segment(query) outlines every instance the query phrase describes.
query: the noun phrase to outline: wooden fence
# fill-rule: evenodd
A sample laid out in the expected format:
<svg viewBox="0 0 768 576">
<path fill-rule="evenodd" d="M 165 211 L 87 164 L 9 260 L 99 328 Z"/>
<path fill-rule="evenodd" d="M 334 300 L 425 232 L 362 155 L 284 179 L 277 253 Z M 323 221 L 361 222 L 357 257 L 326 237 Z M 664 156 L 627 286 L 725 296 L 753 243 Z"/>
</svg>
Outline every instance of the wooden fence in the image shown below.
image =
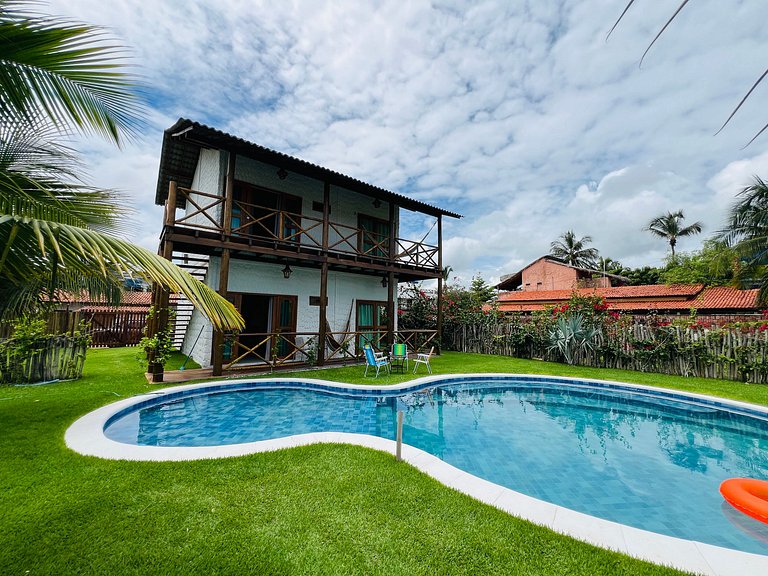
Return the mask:
<svg viewBox="0 0 768 576">
<path fill-rule="evenodd" d="M 114 310 L 106 309 L 97 311 L 79 310 L 81 311 L 63 310 L 52 311 L 47 317 L 47 332 L 51 334 L 66 334 L 73 335 L 80 327 L 81 320 L 89 323 L 92 341 L 91 347 L 112 347 L 135 346 L 140 342 L 146 322 L 148 312 L 144 307 L 134 310 Z M 12 334 L 9 324 L 0 323 L 0 340 L 10 338 Z"/>
<path fill-rule="evenodd" d="M 27 351 L 24 355 L 14 354 L 12 347 L 4 347 L 0 353 L 0 383 L 5 384 L 31 383 L 80 378 L 82 374 L 87 348 L 87 341 L 82 338 L 73 338 L 63 335 L 49 337 L 38 349 Z"/>
<path fill-rule="evenodd" d="M 768 332 L 753 328 L 689 328 L 674 326 L 657 327 L 636 324 L 625 327 L 613 326 L 605 330 L 594 339 L 591 349 L 577 355 L 575 364 L 587 366 L 614 368 L 688 376 L 748 381 L 758 383 L 768 383 Z M 563 357 L 551 347 L 546 334 L 537 334 L 531 328 L 518 323 L 500 323 L 487 325 L 463 325 L 450 327 L 443 332 L 443 343 L 446 349 L 464 352 L 473 352 L 561 362 Z"/>
</svg>

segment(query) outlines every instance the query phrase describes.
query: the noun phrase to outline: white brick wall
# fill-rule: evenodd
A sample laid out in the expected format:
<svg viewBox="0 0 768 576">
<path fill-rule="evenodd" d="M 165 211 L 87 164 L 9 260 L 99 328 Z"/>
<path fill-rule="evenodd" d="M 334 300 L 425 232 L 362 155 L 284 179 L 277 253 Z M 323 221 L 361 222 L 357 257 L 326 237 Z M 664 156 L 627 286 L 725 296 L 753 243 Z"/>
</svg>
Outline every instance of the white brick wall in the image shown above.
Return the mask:
<svg viewBox="0 0 768 576">
<path fill-rule="evenodd" d="M 309 297 L 320 295 L 320 269 L 292 267 L 291 278 L 285 279 L 282 273 L 283 263 L 271 264 L 231 259 L 228 286 L 230 292 L 276 295 L 297 295 L 297 332 L 317 332 L 319 328 L 319 306 L 309 306 Z M 327 317 L 332 331 L 343 331 L 346 327 L 351 308 L 350 330 L 356 330 L 356 300 L 387 300 L 388 289 L 381 286 L 381 278 L 377 276 L 360 275 L 331 271 L 328 276 L 328 298 Z M 182 349 L 185 354 L 191 354 L 194 359 L 203 366 L 211 365 L 212 328 L 199 312 L 194 311 Z M 212 256 L 206 283 L 214 289 L 218 289 L 220 259 Z M 190 349 L 202 327 L 203 331 L 194 350 Z"/>
<path fill-rule="evenodd" d="M 309 306 L 309 296 L 319 296 L 320 269 L 292 266 L 293 272 L 289 279 L 284 279 L 281 271 L 285 263 L 272 264 L 232 259 L 228 284 L 229 292 L 294 295 L 298 297 L 297 332 L 317 332 L 319 328 L 319 306 Z M 237 156 L 235 175 L 237 179 L 270 189 L 285 192 L 302 198 L 303 227 L 308 228 L 317 220 L 322 220 L 322 212 L 312 210 L 312 203 L 323 201 L 323 185 L 321 181 L 291 173 L 282 181 L 277 175 L 278 167 Z M 353 304 L 357 300 L 372 300 L 387 301 L 387 289 L 381 286 L 381 277 L 329 271 L 327 317 L 333 331 L 344 331 L 351 310 L 350 331 L 355 329 L 356 311 Z M 371 198 L 333 185 L 330 190 L 331 222 L 343 224 L 342 233 L 348 236 L 358 225 L 358 215 L 362 214 L 388 221 L 390 207 L 384 201 L 377 209 Z M 227 153 L 214 150 L 201 149 L 192 185 L 193 189 L 212 194 L 222 194 L 226 177 Z M 181 350 L 205 367 L 211 364 L 212 327 L 200 313 L 194 310 Z M 214 289 L 218 289 L 220 258 L 212 257 L 205 282 Z M 302 243 L 316 247 L 321 241 L 322 235 L 321 227 L 317 226 L 313 231 L 302 235 Z M 204 216 L 196 215 L 189 222 L 205 225 L 212 225 Z M 329 236 L 331 245 L 341 237 L 331 229 Z M 398 235 L 399 213 L 395 210 L 394 234 Z M 202 205 L 210 203 L 210 199 L 200 198 L 198 202 Z M 197 210 L 188 203 L 187 214 Z M 357 239 L 353 236 L 351 243 L 356 246 Z M 219 218 L 220 210 L 216 210 L 215 218 Z M 339 246 L 349 251 L 350 246 Z M 198 343 L 191 349 L 196 338 Z"/>
</svg>

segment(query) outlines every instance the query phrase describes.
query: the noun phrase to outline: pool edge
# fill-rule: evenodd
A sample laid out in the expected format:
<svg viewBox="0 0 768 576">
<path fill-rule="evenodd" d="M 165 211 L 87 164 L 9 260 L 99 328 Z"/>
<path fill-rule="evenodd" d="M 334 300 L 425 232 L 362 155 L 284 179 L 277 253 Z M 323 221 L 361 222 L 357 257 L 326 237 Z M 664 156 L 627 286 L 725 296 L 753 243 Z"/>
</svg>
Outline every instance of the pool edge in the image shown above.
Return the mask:
<svg viewBox="0 0 768 576">
<path fill-rule="evenodd" d="M 467 473 L 415 447 L 403 444 L 403 460 L 445 485 L 484 503 L 523 519 L 585 542 L 641 559 L 696 573 L 717 576 L 737 576 L 754 573 L 768 573 L 768 556 L 739 551 L 651 532 L 591 516 L 522 494 Z M 311 433 L 249 443 L 206 447 L 169 447 L 135 446 L 116 442 L 104 436 L 104 426 L 115 414 L 137 403 L 171 393 L 225 386 L 235 388 L 248 380 L 213 382 L 170 387 L 111 403 L 80 417 L 65 432 L 66 446 L 80 454 L 116 460 L 149 461 L 181 461 L 233 457 L 319 443 L 343 443 L 394 453 L 395 441 L 368 435 L 334 432 Z M 646 390 L 678 397 L 693 398 L 768 416 L 768 407 L 707 395 L 651 386 L 603 380 L 526 374 L 485 373 L 444 376 L 433 375 L 398 384 L 377 386 L 346 384 L 306 378 L 273 378 L 255 381 L 261 383 L 302 382 L 335 389 L 378 391 L 382 390 L 393 391 L 417 389 L 448 379 L 463 378 L 514 377 L 604 384 L 630 390 Z"/>
</svg>

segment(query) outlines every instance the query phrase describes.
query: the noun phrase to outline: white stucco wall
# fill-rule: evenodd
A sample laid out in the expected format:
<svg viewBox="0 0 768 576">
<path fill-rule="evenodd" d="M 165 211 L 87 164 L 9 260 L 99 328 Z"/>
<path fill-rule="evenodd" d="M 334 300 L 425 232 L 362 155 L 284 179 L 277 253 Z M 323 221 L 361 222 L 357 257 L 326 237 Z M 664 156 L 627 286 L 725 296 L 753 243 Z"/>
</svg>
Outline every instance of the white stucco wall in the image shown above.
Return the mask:
<svg viewBox="0 0 768 576">
<path fill-rule="evenodd" d="M 297 332 L 318 332 L 319 306 L 309 306 L 309 296 L 319 296 L 320 270 L 313 268 L 304 268 L 292 264 L 293 272 L 290 279 L 283 278 L 281 270 L 285 263 L 271 264 L 232 259 L 228 284 L 229 292 L 294 295 L 298 297 Z M 306 229 L 322 217 L 322 211 L 313 210 L 313 202 L 323 203 L 323 182 L 290 172 L 282 181 L 277 174 L 279 167 L 240 156 L 236 159 L 235 178 L 269 189 L 302 197 L 302 227 Z M 333 331 L 343 331 L 352 308 L 349 330 L 355 330 L 356 311 L 353 307 L 356 300 L 370 300 L 387 301 L 387 289 L 381 286 L 381 276 L 359 275 L 341 272 L 329 272 L 327 317 Z M 387 221 L 389 217 L 389 204 L 383 201 L 377 209 L 370 197 L 336 186 L 331 186 L 329 199 L 331 208 L 330 221 L 341 225 L 342 234 L 349 236 L 358 225 L 358 215 L 363 214 Z M 192 185 L 192 189 L 211 194 L 223 195 L 228 160 L 226 151 L 201 149 Z M 213 333 L 210 325 L 199 312 L 194 311 L 186 333 L 182 350 L 204 366 L 210 365 Z M 219 258 L 211 257 L 205 283 L 218 290 Z M 322 238 L 322 229 L 319 225 L 311 231 L 302 235 L 302 244 L 318 247 Z M 198 215 L 190 218 L 190 223 L 213 226 L 205 217 Z M 347 251 L 357 249 L 357 236 L 350 239 L 351 245 L 340 245 L 336 249 Z M 395 209 L 394 236 L 399 234 L 399 209 Z M 331 228 L 328 241 L 333 245 L 341 236 Z M 199 197 L 198 204 L 209 204 L 211 199 Z M 210 214 L 220 220 L 220 206 Z M 197 210 L 188 202 L 187 215 Z"/>
<path fill-rule="evenodd" d="M 218 150 L 201 148 L 191 187 L 193 190 L 221 196 L 224 187 L 224 183 L 226 176 L 226 170 L 227 154 Z M 200 225 L 210 227 L 215 226 L 210 220 L 201 214 L 196 214 L 184 223 L 191 225 Z M 197 195 L 191 193 L 191 197 L 203 208 L 215 201 L 214 199 Z M 218 223 L 220 222 L 222 205 L 219 204 L 206 212 Z M 198 210 L 191 202 L 187 202 L 185 214 L 191 214 Z"/>
<path fill-rule="evenodd" d="M 230 265 L 228 288 L 230 292 L 276 295 L 288 295 L 297 296 L 297 332 L 316 333 L 319 329 L 319 306 L 310 306 L 308 297 L 320 295 L 320 269 L 292 267 L 293 272 L 288 280 L 282 274 L 283 263 L 270 264 L 232 259 Z M 355 331 L 356 313 L 355 301 L 360 300 L 387 301 L 388 289 L 381 286 L 381 277 L 330 271 L 328 275 L 328 298 L 327 317 L 332 331 L 344 331 L 351 313 L 349 329 Z M 210 325 L 199 312 L 194 311 L 186 335 L 182 350 L 203 366 L 210 366 L 213 331 Z M 214 289 L 218 289 L 220 259 L 212 256 L 206 283 Z M 202 328 L 202 332 L 194 349 L 192 345 Z"/>
</svg>

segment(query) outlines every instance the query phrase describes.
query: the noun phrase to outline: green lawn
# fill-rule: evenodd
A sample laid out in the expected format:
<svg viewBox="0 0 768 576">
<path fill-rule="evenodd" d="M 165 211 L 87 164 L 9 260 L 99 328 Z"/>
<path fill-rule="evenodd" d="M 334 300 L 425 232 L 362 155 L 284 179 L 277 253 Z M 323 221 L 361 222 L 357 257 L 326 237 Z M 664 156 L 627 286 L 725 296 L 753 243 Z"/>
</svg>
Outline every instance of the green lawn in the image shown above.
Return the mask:
<svg viewBox="0 0 768 576">
<path fill-rule="evenodd" d="M 74 454 L 64 446 L 64 430 L 80 415 L 112 401 L 156 388 L 146 383 L 133 349 L 90 350 L 83 380 L 32 387 L 0 387 L 0 532 L 0 574 L 100 574 L 518 574 L 525 575 L 670 574 L 678 573 L 586 545 L 515 518 L 447 488 L 387 454 L 352 446 L 318 445 L 230 459 L 182 463 L 138 463 L 106 461 Z M 449 353 L 432 360 L 435 372 L 530 372 L 616 379 L 704 392 L 768 404 L 768 387 L 617 371 L 570 368 L 555 364 Z M 302 373 L 314 377 L 361 383 L 362 366 Z M 380 376 L 377 383 L 402 381 L 410 376 Z"/>
</svg>

